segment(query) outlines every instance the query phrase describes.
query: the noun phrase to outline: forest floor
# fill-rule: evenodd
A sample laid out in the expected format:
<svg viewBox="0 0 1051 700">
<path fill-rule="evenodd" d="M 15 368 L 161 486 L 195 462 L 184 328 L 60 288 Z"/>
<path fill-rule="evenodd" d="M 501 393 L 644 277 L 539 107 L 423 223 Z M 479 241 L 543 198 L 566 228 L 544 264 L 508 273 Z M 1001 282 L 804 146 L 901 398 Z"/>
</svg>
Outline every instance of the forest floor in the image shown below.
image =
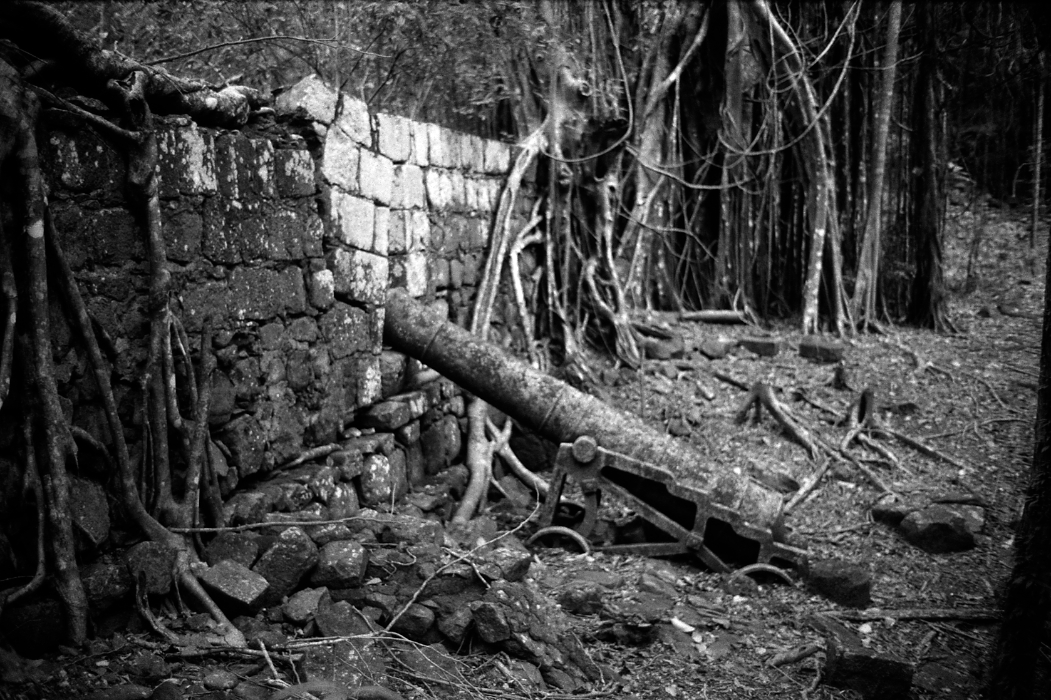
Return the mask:
<svg viewBox="0 0 1051 700">
<path fill-rule="evenodd" d="M 912 698 L 979 698 L 996 632 L 996 624 L 947 619 L 897 619 L 894 612 L 909 609 L 995 610 L 1012 561 L 1014 527 L 1021 511 L 1025 475 L 1031 461 L 1044 289 L 1045 236 L 1030 255 L 1025 212 L 982 207 L 979 211 L 951 207 L 945 249 L 950 315 L 960 333 L 945 334 L 899 326 L 848 340 L 847 364 L 854 388 L 873 387 L 879 405 L 910 409 L 879 412 L 882 424 L 920 440 L 958 463 L 934 459 L 900 443 L 885 442 L 901 463 L 871 467 L 894 492 L 909 502 L 969 493 L 987 506 L 984 526 L 973 550 L 949 554 L 929 554 L 909 544 L 890 527 L 874 522 L 869 510 L 882 496 L 859 471 L 838 464 L 786 519 L 794 540 L 816 558 L 830 557 L 859 563 L 872 574 L 872 620 L 842 618 L 870 649 L 893 654 L 914 664 Z M 654 645 L 632 649 L 599 643 L 591 652 L 623 673 L 624 686 L 610 697 L 664 700 L 671 698 L 852 698 L 858 695 L 819 683 L 820 655 L 775 668 L 767 663 L 780 653 L 822 642 L 823 636 L 811 623 L 813 614 L 848 612 L 800 587 L 771 582 L 745 594 L 727 592 L 726 579 L 684 561 L 551 553 L 542 559 L 556 580 L 574 568 L 604 568 L 633 581 L 647 570 L 675 583 L 681 600 L 701 611 L 695 632 L 663 635 Z M 791 389 L 803 388 L 808 396 L 844 415 L 857 393 L 832 389 L 833 366 L 810 363 L 794 351 L 802 337 L 794 327 L 775 325 L 765 329 L 789 347 L 776 357 L 760 357 L 741 351 L 670 379 L 659 365 L 643 371 L 645 382 L 612 389 L 619 403 L 651 419 L 698 418 L 689 438 L 710 455 L 718 468 L 786 473 L 800 482 L 818 466 L 798 443 L 791 441 L 767 413 L 759 424 L 735 425 L 734 416 L 747 394 L 712 377 L 718 370 L 749 385 L 760 380 L 783 390 L 779 396 L 808 429 L 839 445 L 848 428 L 832 426 L 818 410 L 790 399 Z M 683 324 L 677 329 L 687 335 L 731 339 L 756 335 L 755 328 Z M 984 226 L 977 266 L 978 287 L 964 294 L 967 260 L 975 229 Z M 580 619 L 579 634 L 593 637 L 597 621 Z M 707 388 L 716 398 L 707 401 L 699 387 Z"/>
<path fill-rule="evenodd" d="M 1043 236 L 1034 255 L 1028 254 L 1025 213 L 984 207 L 977 213 L 955 206 L 950 212 L 945 254 L 951 318 L 961 332 L 947 335 L 900 326 L 846 340 L 846 364 L 855 392 L 832 388 L 834 366 L 801 359 L 796 350 L 801 339 L 796 325 L 776 324 L 764 328 L 678 323 L 672 327 L 693 347 L 706 340 L 773 334 L 786 345 L 776 357 L 759 357 L 738 347 L 719 360 L 650 361 L 628 381 L 604 388 L 612 401 L 656 424 L 678 421 L 680 431 L 711 458 L 711 468 L 783 474 L 802 483 L 819 465 L 766 414 L 760 422 L 734 423 L 747 393 L 714 377 L 716 371 L 745 383 L 768 382 L 808 429 L 837 445 L 847 432 L 807 404 L 790 399 L 793 388 L 842 414 L 865 386 L 873 388 L 879 405 L 899 408 L 878 413 L 883 424 L 928 444 L 957 463 L 934 459 L 900 443 L 884 442 L 901 465 L 868 463 L 900 498 L 920 501 L 950 494 L 969 493 L 986 505 L 984 526 L 973 550 L 950 554 L 930 554 L 907 543 L 895 530 L 873 521 L 869 510 L 882 496 L 865 476 L 846 463 L 835 465 L 787 519 L 791 540 L 815 557 L 855 561 L 872 575 L 872 620 L 851 619 L 851 611 L 796 586 L 770 579 L 748 587 L 684 557 L 665 559 L 548 549 L 539 552 L 529 574 L 540 588 L 554 597 L 570 583 L 591 577 L 615 581 L 603 605 L 614 608 L 637 597 L 641 580 L 662 582 L 668 612 L 652 642 L 634 645 L 610 639 L 607 621 L 601 616 L 568 616 L 592 659 L 619 673 L 619 683 L 595 686 L 576 696 L 523 688 L 508 680 L 496 658 L 460 657 L 469 686 L 457 692 L 435 695 L 420 686 L 396 685 L 406 698 L 459 697 L 553 698 L 598 697 L 650 700 L 718 698 L 851 698 L 857 695 L 821 684 L 822 652 L 777 667 L 769 663 L 776 655 L 824 640 L 811 621 L 817 612 L 838 616 L 870 649 L 895 655 L 915 665 L 911 698 L 967 698 L 979 695 L 996 629 L 994 623 L 949 619 L 898 619 L 894 613 L 908 608 L 994 612 L 1012 559 L 1012 540 L 1031 454 L 1047 241 Z M 97 658 L 76 654 L 43 661 L 32 670 L 40 697 L 76 697 L 97 673 L 115 671 L 141 646 L 159 648 L 141 633 Z M 247 664 L 207 658 L 172 659 L 160 670 L 167 676 L 190 680 L 224 667 L 242 677 Z M 975 290 L 963 293 L 968 254 L 976 227 L 983 227 Z M 668 624 L 672 613 L 693 630 Z M 206 697 L 236 697 L 215 691 Z"/>
</svg>

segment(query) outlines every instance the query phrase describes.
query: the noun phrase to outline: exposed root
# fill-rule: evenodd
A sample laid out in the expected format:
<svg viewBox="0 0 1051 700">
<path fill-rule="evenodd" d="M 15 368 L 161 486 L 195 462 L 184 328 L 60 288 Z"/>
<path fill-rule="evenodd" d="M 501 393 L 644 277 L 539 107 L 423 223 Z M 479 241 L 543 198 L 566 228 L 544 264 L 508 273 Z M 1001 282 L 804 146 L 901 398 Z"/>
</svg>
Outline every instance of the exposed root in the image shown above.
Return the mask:
<svg viewBox="0 0 1051 700">
<path fill-rule="evenodd" d="M 799 422 L 791 412 L 789 408 L 776 399 L 770 386 L 762 382 L 758 382 L 753 386 L 749 395 L 735 415 L 735 422 L 739 424 L 744 422 L 747 418 L 751 408 L 755 406 L 755 419 L 757 423 L 761 416 L 761 410 L 764 406 L 769 412 L 792 438 L 806 448 L 811 458 L 816 459 L 820 450 L 809 432 Z"/>
</svg>

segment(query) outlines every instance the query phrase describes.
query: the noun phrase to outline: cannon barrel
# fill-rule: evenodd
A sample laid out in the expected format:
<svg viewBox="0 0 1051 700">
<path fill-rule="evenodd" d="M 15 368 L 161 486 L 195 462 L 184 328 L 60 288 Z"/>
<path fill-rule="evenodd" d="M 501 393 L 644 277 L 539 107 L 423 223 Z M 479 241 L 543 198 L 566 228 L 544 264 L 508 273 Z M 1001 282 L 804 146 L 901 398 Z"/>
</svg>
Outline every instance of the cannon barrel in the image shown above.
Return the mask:
<svg viewBox="0 0 1051 700">
<path fill-rule="evenodd" d="M 388 291 L 384 327 L 384 343 L 430 367 L 539 434 L 557 443 L 570 443 L 582 436 L 592 436 L 602 448 L 670 470 L 678 480 L 706 492 L 713 502 L 731 509 L 750 526 L 770 531 L 776 539 L 783 517 L 781 495 L 750 479 L 725 470 L 712 471 L 709 460 L 696 447 L 656 431 L 637 417 L 617 410 L 558 379 L 542 373 L 435 314 L 400 288 Z"/>
</svg>

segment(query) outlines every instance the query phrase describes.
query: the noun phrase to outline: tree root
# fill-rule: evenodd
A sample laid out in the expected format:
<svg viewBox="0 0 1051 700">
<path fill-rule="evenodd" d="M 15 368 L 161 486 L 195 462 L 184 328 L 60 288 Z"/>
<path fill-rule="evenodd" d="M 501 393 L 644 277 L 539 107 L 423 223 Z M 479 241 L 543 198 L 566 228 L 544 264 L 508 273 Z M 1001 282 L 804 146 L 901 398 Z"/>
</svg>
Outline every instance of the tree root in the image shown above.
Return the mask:
<svg viewBox="0 0 1051 700">
<path fill-rule="evenodd" d="M 789 435 L 797 442 L 807 449 L 811 459 L 817 459 L 819 448 L 810 434 L 799 422 L 791 412 L 789 408 L 776 399 L 770 386 L 762 382 L 757 382 L 752 388 L 747 398 L 735 415 L 735 423 L 740 424 L 746 420 L 751 409 L 755 406 L 755 423 L 761 418 L 761 410 L 764 406 L 768 411 Z"/>
</svg>

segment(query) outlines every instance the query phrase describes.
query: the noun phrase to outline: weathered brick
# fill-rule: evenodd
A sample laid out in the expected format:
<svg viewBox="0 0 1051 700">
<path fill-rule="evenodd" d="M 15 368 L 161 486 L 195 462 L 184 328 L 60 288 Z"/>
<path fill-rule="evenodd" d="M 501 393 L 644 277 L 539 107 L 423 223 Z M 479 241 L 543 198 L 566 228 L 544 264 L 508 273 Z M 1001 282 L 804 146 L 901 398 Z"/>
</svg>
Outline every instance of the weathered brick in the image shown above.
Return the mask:
<svg viewBox="0 0 1051 700">
<path fill-rule="evenodd" d="M 160 175 L 160 197 L 172 197 L 181 194 L 214 194 L 217 190 L 214 138 L 210 132 L 200 129 L 194 123 L 162 130 L 158 133 L 158 164 Z"/>
<path fill-rule="evenodd" d="M 249 139 L 249 153 L 246 167 L 240 169 L 240 173 L 245 177 L 247 181 L 242 180 L 243 185 L 248 191 L 261 197 L 270 198 L 275 195 L 274 156 L 274 148 L 272 142 L 266 139 Z"/>
<path fill-rule="evenodd" d="M 168 204 L 162 207 L 162 228 L 165 240 L 167 257 L 174 261 L 182 263 L 188 262 L 199 255 L 203 236 L 203 219 L 199 212 L 191 208 Z"/>
<path fill-rule="evenodd" d="M 409 240 L 409 252 L 423 252 L 430 248 L 431 240 L 431 228 L 429 216 L 426 211 L 414 211 L 411 215 L 411 220 L 406 222 L 411 228 L 411 234 L 407 232 L 407 236 Z"/>
<path fill-rule="evenodd" d="M 366 150 L 361 150 L 359 161 L 359 181 L 360 191 L 363 196 L 370 198 L 383 205 L 389 205 L 391 201 L 394 171 L 394 166 L 392 161 L 384 155 L 376 154 Z"/>
<path fill-rule="evenodd" d="M 375 210 L 373 243 L 370 250 L 378 255 L 387 256 L 389 249 L 389 236 L 391 213 L 389 207 L 377 206 Z"/>
<path fill-rule="evenodd" d="M 314 177 L 314 163 L 309 151 L 296 149 L 279 149 L 274 152 L 274 161 L 275 181 L 277 194 L 282 197 L 297 197 L 314 195 L 316 188 Z"/>
<path fill-rule="evenodd" d="M 410 161 L 420 166 L 426 166 L 430 164 L 428 148 L 428 124 L 410 121 L 409 125 L 411 144 L 411 152 Z"/>
<path fill-rule="evenodd" d="M 358 196 L 344 194 L 337 190 L 331 190 L 330 218 L 333 224 L 333 234 L 336 240 L 359 250 L 372 251 L 374 246 L 375 206 L 373 202 Z"/>
<path fill-rule="evenodd" d="M 268 319 L 280 314 L 301 313 L 306 309 L 306 295 L 301 271 L 297 268 L 290 268 L 279 272 L 271 270 L 240 267 L 234 270 L 230 277 L 230 311 L 237 319 L 258 320 Z"/>
<path fill-rule="evenodd" d="M 464 134 L 461 138 L 461 159 L 462 167 L 469 169 L 474 173 L 480 173 L 484 172 L 484 140 L 477 136 Z"/>
<path fill-rule="evenodd" d="M 367 314 L 362 310 L 337 301 L 331 310 L 322 316 L 319 322 L 319 328 L 323 338 L 327 341 L 333 358 L 338 359 L 367 350 L 371 344 Z"/>
<path fill-rule="evenodd" d="M 42 156 L 44 167 L 50 166 L 51 183 L 74 192 L 92 192 L 99 201 L 115 203 L 123 199 L 124 177 L 124 167 L 121 155 L 90 130 L 81 129 L 73 136 L 61 131 L 53 131 L 44 144 Z"/>
<path fill-rule="evenodd" d="M 390 213 L 388 235 L 388 255 L 402 255 L 409 251 L 411 244 L 411 216 L 410 212 L 403 210 L 391 210 Z"/>
<path fill-rule="evenodd" d="M 275 111 L 280 115 L 298 115 L 329 125 L 335 117 L 338 95 L 336 91 L 315 74 L 311 74 L 277 96 L 275 104 Z"/>
<path fill-rule="evenodd" d="M 328 263 L 334 274 L 334 287 L 337 295 L 344 294 L 354 301 L 378 304 L 383 304 L 385 300 L 388 270 L 388 262 L 386 257 L 363 251 L 337 249 L 329 253 Z"/>
<path fill-rule="evenodd" d="M 360 145 L 345 132 L 341 129 L 331 129 L 328 134 L 324 144 L 321 167 L 322 177 L 329 183 L 337 186 L 350 193 L 359 193 L 359 175 Z"/>
<path fill-rule="evenodd" d="M 457 170 L 454 170 L 449 173 L 451 190 L 451 205 L 454 210 L 463 210 L 466 206 L 465 181 L 463 173 Z"/>
<path fill-rule="evenodd" d="M 379 152 L 389 158 L 396 163 L 403 163 L 409 159 L 411 148 L 411 140 L 408 120 L 399 116 L 382 113 L 378 113 L 376 117 Z"/>
<path fill-rule="evenodd" d="M 428 260 L 425 252 L 410 252 L 406 257 L 405 263 L 406 271 L 406 277 L 405 288 L 409 294 L 415 297 L 423 296 L 427 292 L 428 282 Z"/>
<path fill-rule="evenodd" d="M 315 213 L 309 210 L 277 208 L 268 213 L 264 219 L 267 235 L 267 250 L 269 260 L 295 260 L 303 258 L 306 254 L 305 238 L 308 242 L 311 235 L 320 236 L 320 220 Z"/>
<path fill-rule="evenodd" d="M 451 195 L 451 183 L 448 179 L 448 175 L 444 170 L 432 167 L 427 169 L 425 173 L 425 185 L 427 196 L 427 200 L 432 208 L 440 211 L 445 209 L 450 205 Z"/>
<path fill-rule="evenodd" d="M 423 171 L 419 166 L 411 164 L 403 164 L 395 167 L 391 204 L 395 208 L 414 209 L 425 207 L 426 202 L 426 196 Z"/>
<path fill-rule="evenodd" d="M 225 283 L 217 281 L 204 281 L 188 285 L 178 296 L 182 309 L 181 317 L 188 332 L 196 332 L 201 328 L 205 318 L 213 314 L 220 318 L 226 318 L 229 314 L 227 289 Z"/>
<path fill-rule="evenodd" d="M 308 291 L 309 301 L 312 306 L 321 310 L 329 308 L 333 303 L 335 299 L 334 276 L 331 270 L 325 269 L 312 272 L 308 278 Z"/>
<path fill-rule="evenodd" d="M 429 161 L 432 166 L 451 167 L 452 163 L 449 157 L 450 150 L 447 147 L 444 137 L 446 130 L 435 124 L 427 124 L 427 133 Z"/>
<path fill-rule="evenodd" d="M 362 406 L 371 404 L 379 400 L 382 395 L 382 376 L 380 368 L 378 355 L 370 355 L 358 359 L 355 375 L 356 381 L 356 406 Z"/>
<path fill-rule="evenodd" d="M 372 131 L 371 118 L 366 104 L 359 100 L 351 98 L 344 94 L 341 106 L 341 111 L 333 126 L 340 129 L 352 139 L 368 148 L 372 148 Z"/>
<path fill-rule="evenodd" d="M 233 229 L 237 234 L 236 245 L 241 254 L 241 258 L 246 262 L 259 261 L 266 261 L 270 259 L 269 238 L 266 225 L 267 213 L 263 211 L 263 202 L 255 197 L 240 202 L 240 208 L 231 210 L 229 215 L 238 222 Z"/>
<path fill-rule="evenodd" d="M 228 133 L 219 134 L 215 140 L 215 154 L 218 192 L 222 197 L 235 199 L 241 196 L 240 190 L 238 170 L 239 155 L 238 154 L 239 144 L 243 144 L 247 139 L 239 133 Z"/>
<path fill-rule="evenodd" d="M 508 144 L 494 140 L 484 140 L 484 172 L 488 174 L 504 174 L 508 172 L 510 168 L 510 148 Z"/>
<path fill-rule="evenodd" d="M 445 129 L 443 135 L 443 139 L 445 147 L 448 165 L 451 168 L 461 168 L 465 165 L 462 157 L 463 153 L 463 140 L 464 134 L 453 130 Z"/>
</svg>

